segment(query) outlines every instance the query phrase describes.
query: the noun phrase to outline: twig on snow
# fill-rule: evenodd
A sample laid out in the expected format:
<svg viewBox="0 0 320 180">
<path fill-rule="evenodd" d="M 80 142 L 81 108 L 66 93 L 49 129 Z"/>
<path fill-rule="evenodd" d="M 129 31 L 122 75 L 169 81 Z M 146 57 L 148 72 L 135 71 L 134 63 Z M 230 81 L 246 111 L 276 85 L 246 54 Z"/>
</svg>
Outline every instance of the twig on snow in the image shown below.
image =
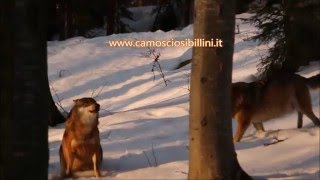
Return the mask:
<svg viewBox="0 0 320 180">
<path fill-rule="evenodd" d="M 267 146 L 279 143 L 280 142 L 287 140 L 288 138 L 283 139 L 279 139 L 275 136 L 274 138 L 273 136 L 273 141 L 269 143 L 265 143 L 264 146 Z"/>
<path fill-rule="evenodd" d="M 157 69 L 159 71 L 160 75 L 162 78 L 165 84 L 165 86 L 167 86 L 167 82 L 170 81 L 166 79 L 164 74 L 162 70 L 162 68 L 159 62 L 160 55 L 161 55 L 160 53 L 156 54 L 154 49 L 152 49 L 149 47 L 147 48 L 149 49 L 148 52 L 153 56 L 154 60 L 152 68 L 151 72 L 152 71 L 154 75 L 154 81 L 155 79 L 155 75 L 154 71 Z"/>
<path fill-rule="evenodd" d="M 154 160 L 156 168 L 158 165 L 157 158 L 155 154 L 153 143 L 152 144 L 152 153 Z"/>
<path fill-rule="evenodd" d="M 150 168 L 151 166 L 152 168 L 152 165 L 148 156 L 144 150 L 143 153 L 145 156 L 148 162 Z"/>
<path fill-rule="evenodd" d="M 92 99 L 93 98 L 97 98 L 100 94 L 104 88 L 107 84 L 108 83 L 104 83 L 104 84 L 100 89 L 96 95 L 95 93 L 98 88 L 93 90 L 91 94 Z M 94 96 L 94 94 L 95 94 L 95 95 Z"/>
<path fill-rule="evenodd" d="M 188 175 L 188 173 L 184 171 L 175 171 L 175 172 L 183 174 Z"/>
<path fill-rule="evenodd" d="M 63 77 L 65 74 L 65 73 L 69 73 L 67 74 L 71 75 L 71 72 L 69 70 L 65 70 L 63 69 L 59 71 L 59 78 Z"/>
</svg>

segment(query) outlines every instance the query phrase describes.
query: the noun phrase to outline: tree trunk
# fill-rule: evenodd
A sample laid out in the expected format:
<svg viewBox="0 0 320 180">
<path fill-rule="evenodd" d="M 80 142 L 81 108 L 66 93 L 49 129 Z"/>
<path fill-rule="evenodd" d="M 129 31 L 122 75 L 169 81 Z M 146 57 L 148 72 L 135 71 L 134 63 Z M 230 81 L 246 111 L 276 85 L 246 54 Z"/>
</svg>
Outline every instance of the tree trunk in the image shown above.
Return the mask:
<svg viewBox="0 0 320 180">
<path fill-rule="evenodd" d="M 67 2 L 63 1 L 57 0 L 55 4 L 56 16 L 57 20 L 57 24 L 59 28 L 59 40 L 64 40 L 68 37 L 67 36 L 65 28 L 65 3 Z"/>
<path fill-rule="evenodd" d="M 186 26 L 187 26 L 192 23 L 193 23 L 194 6 L 194 0 L 186 0 L 187 5 L 185 6 L 187 6 L 185 12 L 185 20 Z"/>
<path fill-rule="evenodd" d="M 219 0 L 221 1 L 203 0 L 196 0 L 195 6 L 194 38 L 204 38 L 207 40 L 218 38 L 223 40 L 223 48 L 193 48 L 192 72 L 191 77 L 190 117 L 190 122 L 189 127 L 190 135 L 189 140 L 190 144 L 189 163 L 189 179 L 222 179 L 224 180 L 251 179 L 241 168 L 238 162 L 233 143 L 231 117 L 231 87 L 232 63 L 234 40 L 235 14 L 235 1 Z"/>
<path fill-rule="evenodd" d="M 107 3 L 107 24 L 106 35 L 109 35 L 114 34 L 115 30 L 116 13 L 117 1 L 118 0 L 108 0 Z"/>
<path fill-rule="evenodd" d="M 1 3 L 0 24 L 1 34 L 5 35 L 1 43 L 5 49 L 1 48 L 1 89 L 1 102 L 0 106 L 4 113 L 0 113 L 1 122 L 0 141 L 1 154 L 0 169 L 0 179 L 48 179 L 48 167 L 48 113 L 49 103 L 46 91 L 48 87 L 46 53 L 46 30 L 47 6 L 44 0 L 15 0 L 17 1 L 7 0 Z"/>
<path fill-rule="evenodd" d="M 59 20 L 60 36 L 59 40 L 64 40 L 74 36 L 74 33 L 72 19 L 71 2 L 69 1 L 57 1 L 56 6 L 58 7 L 57 10 L 57 15 Z"/>
<path fill-rule="evenodd" d="M 283 2 L 284 10 L 284 16 L 283 18 L 284 22 L 284 26 L 285 44 L 286 51 L 285 56 L 285 60 L 282 64 L 282 70 L 292 73 L 296 72 L 296 71 L 301 64 L 300 65 L 301 58 L 299 54 L 299 46 L 295 40 L 297 38 L 293 35 L 295 35 L 297 30 L 295 30 L 295 22 L 293 21 L 294 15 L 292 12 L 293 7 L 293 3 L 287 0 L 281 1 Z"/>
</svg>

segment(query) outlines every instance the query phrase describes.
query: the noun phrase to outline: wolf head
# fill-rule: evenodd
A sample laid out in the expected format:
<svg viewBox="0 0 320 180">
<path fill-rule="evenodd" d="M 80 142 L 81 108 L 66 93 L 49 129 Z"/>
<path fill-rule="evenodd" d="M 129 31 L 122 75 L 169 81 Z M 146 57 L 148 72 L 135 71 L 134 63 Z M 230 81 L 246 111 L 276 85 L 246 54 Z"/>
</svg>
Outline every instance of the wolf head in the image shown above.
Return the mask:
<svg viewBox="0 0 320 180">
<path fill-rule="evenodd" d="M 77 113 L 78 117 L 79 117 L 83 124 L 92 124 L 96 122 L 98 118 L 98 114 L 100 109 L 100 105 L 92 98 L 80 98 L 82 99 L 78 99 L 74 100 L 74 106 L 73 108 L 75 112 L 73 113 Z"/>
<path fill-rule="evenodd" d="M 242 82 L 232 83 L 232 92 L 231 96 L 232 102 L 232 106 L 233 116 L 242 108 L 254 107 L 254 106 L 258 105 L 261 98 L 261 94 L 263 90 L 264 90 L 268 83 L 269 82 L 265 81 L 261 80 L 262 81 L 249 82 L 251 83 Z"/>
</svg>

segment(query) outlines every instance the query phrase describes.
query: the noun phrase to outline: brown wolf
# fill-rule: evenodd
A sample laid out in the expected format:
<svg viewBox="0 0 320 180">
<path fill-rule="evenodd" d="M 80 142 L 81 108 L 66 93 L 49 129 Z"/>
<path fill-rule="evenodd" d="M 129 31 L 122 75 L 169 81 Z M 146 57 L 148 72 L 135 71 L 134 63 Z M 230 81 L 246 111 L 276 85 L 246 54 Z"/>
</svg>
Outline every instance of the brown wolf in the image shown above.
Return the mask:
<svg viewBox="0 0 320 180">
<path fill-rule="evenodd" d="M 298 128 L 301 128 L 303 123 L 302 118 L 304 113 L 316 126 L 320 126 L 320 122 L 313 112 L 312 109 L 310 94 L 308 88 L 320 88 L 320 74 L 309 78 L 305 78 L 296 74 L 287 74 L 283 73 L 263 80 L 259 80 L 249 83 L 242 82 L 232 83 L 232 117 L 238 121 L 237 129 L 233 139 L 236 142 L 240 141 L 243 135 L 250 124 L 253 123 L 254 127 L 259 131 L 265 131 L 262 122 L 291 112 L 295 110 L 298 112 Z"/>
<path fill-rule="evenodd" d="M 61 173 L 61 177 L 67 177 L 71 176 L 73 172 L 77 171 L 90 170 L 94 170 L 95 176 L 100 178 L 100 166 L 102 162 L 103 155 L 102 152 L 102 148 L 100 144 L 100 140 L 98 126 L 98 118 L 99 114 L 100 106 L 93 98 L 84 98 L 80 99 L 74 100 L 74 105 L 69 114 L 66 122 L 66 126 L 59 152 L 60 158 Z"/>
</svg>

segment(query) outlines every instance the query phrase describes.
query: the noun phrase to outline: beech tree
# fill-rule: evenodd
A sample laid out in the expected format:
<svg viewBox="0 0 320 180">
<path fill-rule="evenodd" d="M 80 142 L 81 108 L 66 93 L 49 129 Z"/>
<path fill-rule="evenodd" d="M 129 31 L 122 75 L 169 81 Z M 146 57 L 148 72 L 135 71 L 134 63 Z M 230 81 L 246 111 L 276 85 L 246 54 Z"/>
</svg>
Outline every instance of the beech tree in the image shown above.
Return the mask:
<svg viewBox="0 0 320 180">
<path fill-rule="evenodd" d="M 233 145 L 231 117 L 231 100 L 230 96 L 231 92 L 232 63 L 234 43 L 235 13 L 235 1 L 219 0 L 196 0 L 195 5 L 194 38 L 203 38 L 207 40 L 218 38 L 223 39 L 222 48 L 193 48 L 193 53 L 191 79 L 190 112 L 190 116 L 189 131 L 190 135 L 189 140 L 190 144 L 189 161 L 189 170 L 188 179 L 220 179 L 226 180 L 251 179 L 250 176 L 243 171 L 238 162 L 236 153 Z"/>
</svg>

